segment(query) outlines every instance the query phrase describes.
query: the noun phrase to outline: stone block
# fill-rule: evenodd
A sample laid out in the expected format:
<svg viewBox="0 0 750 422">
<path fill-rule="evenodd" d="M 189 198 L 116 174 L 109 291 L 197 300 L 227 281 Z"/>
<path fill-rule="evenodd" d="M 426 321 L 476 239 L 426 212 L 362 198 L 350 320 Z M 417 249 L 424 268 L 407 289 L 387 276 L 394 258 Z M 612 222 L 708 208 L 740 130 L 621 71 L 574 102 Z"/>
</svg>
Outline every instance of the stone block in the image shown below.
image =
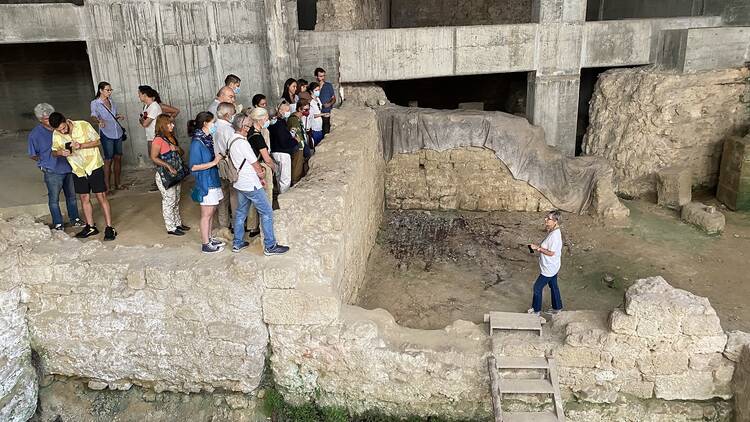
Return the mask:
<svg viewBox="0 0 750 422">
<path fill-rule="evenodd" d="M 740 357 L 743 347 L 750 345 L 750 333 L 739 331 L 732 331 L 727 333 L 727 343 L 724 352 L 724 356 L 734 362 L 739 362 Z"/>
<path fill-rule="evenodd" d="M 650 353 L 639 356 L 637 363 L 640 370 L 645 376 L 680 374 L 688 370 L 689 357 L 687 353 L 683 352 L 669 352 L 667 353 Z"/>
<path fill-rule="evenodd" d="M 692 174 L 690 168 L 682 166 L 672 166 L 660 170 L 657 174 L 657 190 L 658 204 L 668 208 L 677 209 L 691 202 L 692 186 Z"/>
<path fill-rule="evenodd" d="M 724 142 L 720 168 L 719 180 L 716 197 L 730 209 L 736 211 L 745 211 L 750 210 L 750 135 L 743 138 L 731 137 Z"/>
<path fill-rule="evenodd" d="M 620 391 L 622 393 L 629 394 L 642 399 L 649 399 L 653 397 L 654 391 L 654 383 L 647 381 L 640 381 L 634 380 L 632 381 L 628 381 L 622 384 Z"/>
<path fill-rule="evenodd" d="M 628 315 L 621 309 L 617 308 L 612 311 L 609 322 L 611 330 L 616 333 L 621 334 L 631 335 L 635 334 L 638 325 L 638 321 L 636 317 Z"/>
<path fill-rule="evenodd" d="M 337 319 L 340 311 L 340 301 L 332 295 L 320 295 L 294 289 L 266 289 L 263 298 L 263 318 L 267 324 L 290 325 L 314 325 L 331 323 Z"/>
<path fill-rule="evenodd" d="M 719 317 L 716 315 L 698 315 L 694 316 L 687 316 L 682 322 L 682 332 L 687 335 L 694 336 L 714 336 L 723 334 L 723 330 L 720 323 Z"/>
<path fill-rule="evenodd" d="M 709 234 L 719 234 L 725 229 L 725 216 L 714 207 L 705 205 L 698 202 L 691 202 L 682 208 L 681 216 L 682 220 L 695 226 Z"/>
<path fill-rule="evenodd" d="M 714 377 L 712 371 L 687 371 L 683 373 L 675 375 L 664 375 L 654 377 L 655 386 L 654 390 L 656 398 L 668 400 L 709 400 L 716 397 L 727 399 L 731 398 L 731 393 L 717 387 L 714 381 Z"/>
</svg>

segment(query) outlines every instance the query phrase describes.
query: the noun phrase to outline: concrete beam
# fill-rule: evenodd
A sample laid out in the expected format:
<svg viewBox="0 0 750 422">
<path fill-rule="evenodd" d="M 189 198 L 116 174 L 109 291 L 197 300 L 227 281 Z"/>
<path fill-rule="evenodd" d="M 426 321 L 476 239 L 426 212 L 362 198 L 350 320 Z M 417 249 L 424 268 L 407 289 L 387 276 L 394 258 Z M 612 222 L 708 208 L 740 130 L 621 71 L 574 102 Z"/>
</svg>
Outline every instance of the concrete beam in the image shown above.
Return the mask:
<svg viewBox="0 0 750 422">
<path fill-rule="evenodd" d="M 709 27 L 717 26 L 720 22 L 720 17 L 687 17 L 685 18 L 628 20 L 624 21 L 587 22 L 584 28 L 581 67 L 588 68 L 596 67 L 629 66 L 648 64 L 656 61 L 663 31 L 673 29 Z"/>
<path fill-rule="evenodd" d="M 0 44 L 7 43 L 34 43 L 72 41 L 85 41 L 85 26 L 82 11 L 83 7 L 62 3 L 64 4 L 0 4 L 0 15 L 2 19 L 2 25 L 0 25 Z"/>
<path fill-rule="evenodd" d="M 692 72 L 737 67 L 741 66 L 750 59 L 750 27 L 721 27 L 719 28 L 695 28 L 667 31 L 664 35 L 661 52 L 658 59 L 660 65 L 666 68 L 670 68 L 685 72 Z"/>
</svg>

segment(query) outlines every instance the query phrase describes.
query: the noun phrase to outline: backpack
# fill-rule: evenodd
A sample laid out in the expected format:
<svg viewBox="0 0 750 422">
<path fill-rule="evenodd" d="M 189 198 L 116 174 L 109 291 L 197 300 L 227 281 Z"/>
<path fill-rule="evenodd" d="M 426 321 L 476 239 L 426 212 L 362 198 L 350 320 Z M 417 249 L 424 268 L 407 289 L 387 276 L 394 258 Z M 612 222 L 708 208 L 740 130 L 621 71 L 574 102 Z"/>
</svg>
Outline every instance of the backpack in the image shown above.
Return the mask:
<svg viewBox="0 0 750 422">
<path fill-rule="evenodd" d="M 245 163 L 247 159 L 243 159 L 239 169 L 235 168 L 233 161 L 231 159 L 230 153 L 231 147 L 236 141 L 244 139 L 240 137 L 236 137 L 229 143 L 227 148 L 226 153 L 220 162 L 219 160 L 218 167 L 219 174 L 221 178 L 226 180 L 231 183 L 237 182 L 239 174 Z"/>
</svg>

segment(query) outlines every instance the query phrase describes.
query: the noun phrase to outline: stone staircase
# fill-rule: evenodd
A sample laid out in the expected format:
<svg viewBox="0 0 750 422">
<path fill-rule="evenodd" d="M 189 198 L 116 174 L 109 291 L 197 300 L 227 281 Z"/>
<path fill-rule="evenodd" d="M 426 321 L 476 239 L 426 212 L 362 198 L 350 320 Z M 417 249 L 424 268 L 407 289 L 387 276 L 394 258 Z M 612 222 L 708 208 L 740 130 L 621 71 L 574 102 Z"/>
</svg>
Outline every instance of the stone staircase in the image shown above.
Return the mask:
<svg viewBox="0 0 750 422">
<path fill-rule="evenodd" d="M 488 369 L 490 377 L 492 402 L 495 422 L 564 422 L 565 418 L 562 403 L 556 366 L 554 359 L 541 357 L 497 357 L 492 355 L 488 357 Z M 541 335 L 543 319 L 536 315 L 500 312 L 491 312 L 485 316 L 485 321 L 490 323 L 490 336 L 496 330 L 533 331 Z M 535 394 L 551 396 L 554 405 L 553 412 L 503 412 L 502 407 L 503 396 L 509 394 Z M 529 371 L 544 372 L 544 378 L 505 378 L 501 377 L 501 371 L 506 373 L 510 371 Z"/>
</svg>

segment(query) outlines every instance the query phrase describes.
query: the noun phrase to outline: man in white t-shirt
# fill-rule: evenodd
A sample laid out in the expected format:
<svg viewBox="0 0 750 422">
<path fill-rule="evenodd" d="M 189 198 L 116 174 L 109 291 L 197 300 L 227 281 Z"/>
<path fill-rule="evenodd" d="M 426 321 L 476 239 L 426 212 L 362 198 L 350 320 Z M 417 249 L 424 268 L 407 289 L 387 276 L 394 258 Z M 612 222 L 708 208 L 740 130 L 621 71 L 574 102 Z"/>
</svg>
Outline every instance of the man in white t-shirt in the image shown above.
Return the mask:
<svg viewBox="0 0 750 422">
<path fill-rule="evenodd" d="M 226 156 L 226 152 L 229 142 L 235 135 L 235 130 L 232 124 L 232 120 L 235 114 L 235 108 L 234 104 L 228 103 L 220 103 L 217 109 L 216 132 L 214 136 L 214 150 L 216 154 L 220 154 Z M 237 201 L 237 195 L 228 180 L 222 178 L 222 188 L 223 198 L 219 201 L 218 210 L 218 223 L 220 227 L 230 228 L 232 225 L 230 210 L 232 215 L 236 215 Z"/>
<path fill-rule="evenodd" d="M 236 95 L 233 89 L 227 86 L 224 86 L 218 91 L 216 96 L 212 103 L 209 106 L 208 111 L 212 113 L 216 117 L 219 104 L 224 102 L 234 104 L 236 104 Z"/>
<path fill-rule="evenodd" d="M 551 292 L 551 297 L 552 309 L 549 313 L 554 314 L 559 313 L 563 308 L 561 296 L 558 284 L 558 275 L 561 265 L 561 259 L 563 244 L 560 228 L 561 216 L 561 211 L 555 210 L 548 213 L 544 220 L 545 229 L 549 232 L 541 245 L 531 244 L 528 247 L 533 251 L 539 252 L 539 259 L 540 273 L 534 285 L 534 291 L 532 303 L 532 307 L 527 312 L 531 314 L 539 315 L 541 311 L 543 292 L 544 287 L 549 285 Z"/>
<path fill-rule="evenodd" d="M 267 112 L 262 122 L 241 114 L 234 117 L 233 124 L 235 135 L 229 142 L 228 152 L 234 166 L 238 172 L 238 179 L 233 185 L 237 192 L 238 203 L 234 223 L 234 236 L 232 252 L 238 252 L 250 245 L 244 240 L 245 230 L 245 222 L 252 204 L 260 214 L 265 256 L 280 255 L 288 252 L 289 247 L 277 244 L 273 229 L 273 211 L 262 184 L 264 170 L 260 165 L 254 152 L 247 139 L 248 133 L 253 126 L 259 131 L 268 120 Z"/>
</svg>

